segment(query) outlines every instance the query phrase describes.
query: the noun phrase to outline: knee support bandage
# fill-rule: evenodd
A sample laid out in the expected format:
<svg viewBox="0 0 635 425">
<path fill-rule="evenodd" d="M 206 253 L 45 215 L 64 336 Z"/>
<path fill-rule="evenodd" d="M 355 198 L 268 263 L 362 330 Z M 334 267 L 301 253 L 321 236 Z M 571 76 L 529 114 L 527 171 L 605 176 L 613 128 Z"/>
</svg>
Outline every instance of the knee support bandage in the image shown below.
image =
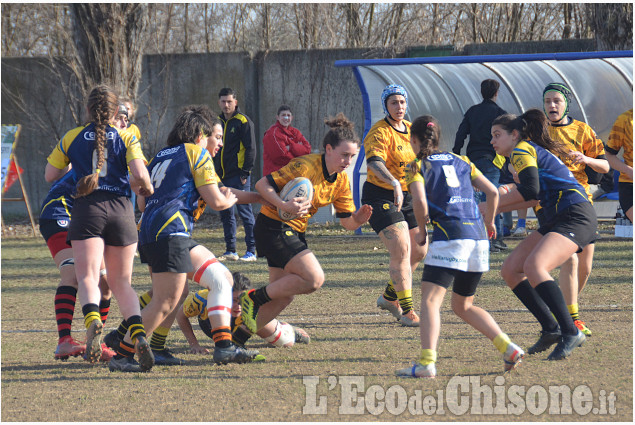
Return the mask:
<svg viewBox="0 0 635 425">
<path fill-rule="evenodd" d="M 193 279 L 194 281 L 209 290 L 207 304 L 208 316 L 219 314 L 231 315 L 232 299 L 232 286 L 228 278 L 229 273 L 228 269 L 215 258 L 206 261 L 196 272 Z"/>
</svg>

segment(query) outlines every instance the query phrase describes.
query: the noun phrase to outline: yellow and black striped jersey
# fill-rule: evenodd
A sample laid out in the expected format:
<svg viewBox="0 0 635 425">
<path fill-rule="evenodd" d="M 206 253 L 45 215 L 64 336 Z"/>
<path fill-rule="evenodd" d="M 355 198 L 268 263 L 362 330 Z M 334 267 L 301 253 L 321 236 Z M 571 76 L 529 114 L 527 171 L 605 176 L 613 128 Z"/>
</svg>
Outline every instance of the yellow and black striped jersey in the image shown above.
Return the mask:
<svg viewBox="0 0 635 425">
<path fill-rule="evenodd" d="M 309 218 L 316 213 L 318 209 L 329 204 L 333 205 L 338 217 L 348 217 L 356 210 L 352 197 L 348 175 L 344 171 L 329 176 L 324 159 L 324 155 L 315 153 L 294 158 L 287 165 L 267 176 L 268 181 L 279 193 L 287 183 L 297 177 L 307 177 L 313 185 L 314 193 L 310 208 L 307 216 L 284 222 L 298 232 L 305 232 Z M 266 216 L 275 220 L 281 221 L 276 208 L 271 207 L 267 205 L 263 205 L 260 212 Z"/>
<path fill-rule="evenodd" d="M 593 159 L 605 154 L 604 145 L 590 126 L 583 122 L 572 119 L 570 123 L 562 125 L 548 125 L 549 135 L 552 140 L 559 141 L 563 143 L 571 150 L 580 152 Z M 577 164 L 573 164 L 565 158 L 560 158 L 565 163 L 576 179 L 584 188 L 590 201 L 592 198 L 588 178 L 585 172 L 586 165 L 582 163 Z"/>
<path fill-rule="evenodd" d="M 633 108 L 618 117 L 613 126 L 608 139 L 607 147 L 607 151 L 615 155 L 619 153 L 620 149 L 624 150 L 623 155 L 624 163 L 632 167 L 633 165 Z M 632 178 L 623 173 L 621 173 L 619 177 L 619 182 L 633 182 Z"/>
<path fill-rule="evenodd" d="M 364 140 L 364 144 L 365 154 L 367 161 L 372 158 L 380 158 L 386 165 L 386 167 L 393 177 L 399 180 L 402 190 L 407 192 L 407 186 L 404 178 L 406 166 L 414 160 L 416 156 L 410 144 L 410 129 L 411 125 L 410 121 L 402 120 L 406 127 L 406 132 L 400 132 L 396 130 L 384 119 L 374 124 L 367 134 Z M 390 190 L 394 190 L 392 186 L 377 177 L 372 169 L 368 168 L 367 181 L 379 187 Z"/>
</svg>

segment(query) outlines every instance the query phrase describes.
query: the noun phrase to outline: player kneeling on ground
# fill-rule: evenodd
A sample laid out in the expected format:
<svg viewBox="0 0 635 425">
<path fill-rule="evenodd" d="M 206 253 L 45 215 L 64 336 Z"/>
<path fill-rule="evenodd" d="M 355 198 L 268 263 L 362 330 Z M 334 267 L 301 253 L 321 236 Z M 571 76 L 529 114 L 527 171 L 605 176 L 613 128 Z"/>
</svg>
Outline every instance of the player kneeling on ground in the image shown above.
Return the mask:
<svg viewBox="0 0 635 425">
<path fill-rule="evenodd" d="M 141 312 L 147 332 L 151 332 L 164 321 L 177 306 L 185 289 L 188 272 L 193 274 L 193 280 L 208 290 L 208 314 L 215 343 L 214 362 L 225 364 L 229 362 L 242 363 L 250 361 L 259 353 L 254 350 L 244 350 L 231 342 L 230 318 L 233 279 L 230 272 L 214 256 L 211 252 L 190 237 L 194 221 L 193 212 L 198 206 L 198 198 L 203 198 L 207 205 L 216 210 L 226 209 L 238 202 L 255 202 L 260 198 L 257 194 L 241 193 L 240 201 L 235 192 L 225 188 L 219 189 L 212 159 L 222 145 L 222 127 L 206 106 L 189 106 L 182 111 L 168 136 L 167 147 L 158 152 L 150 162 L 148 167 L 155 189 L 154 194 L 146 198 L 138 197 L 138 204 L 144 212 L 139 229 L 139 249 L 142 262 L 148 264 L 152 270 L 153 298 Z M 127 353 L 129 349 L 126 335 L 116 358 L 111 361 L 110 370 L 136 371 L 138 367 Z"/>
<path fill-rule="evenodd" d="M 201 329 L 208 337 L 213 338 L 211 325 L 207 313 L 207 297 L 208 289 L 189 294 L 178 311 L 176 319 L 190 346 L 190 352 L 197 354 L 208 354 L 208 350 L 200 345 L 188 318 L 198 317 L 198 322 Z M 272 345 L 279 347 L 290 347 L 297 343 L 310 343 L 310 337 L 304 330 L 274 319 L 256 333 Z M 252 288 L 250 280 L 240 272 L 232 273 L 234 281 L 232 311 L 232 325 L 233 333 L 232 340 L 236 345 L 243 346 L 252 335 L 240 321 L 241 308 L 239 297 L 243 292 Z M 265 359 L 260 355 L 253 360 Z"/>
</svg>

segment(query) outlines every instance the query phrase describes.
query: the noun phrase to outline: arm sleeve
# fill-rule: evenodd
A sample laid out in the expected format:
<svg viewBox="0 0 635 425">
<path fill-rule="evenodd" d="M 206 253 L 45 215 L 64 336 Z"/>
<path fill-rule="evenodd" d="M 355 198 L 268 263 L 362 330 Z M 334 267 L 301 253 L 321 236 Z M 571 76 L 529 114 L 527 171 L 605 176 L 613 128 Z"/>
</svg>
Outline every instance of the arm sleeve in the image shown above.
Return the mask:
<svg viewBox="0 0 635 425">
<path fill-rule="evenodd" d="M 522 195 L 524 200 L 527 201 L 537 199 L 540 190 L 539 181 L 538 168 L 531 166 L 525 168 L 518 173 L 518 177 L 521 184 L 517 186 L 518 192 Z"/>
</svg>

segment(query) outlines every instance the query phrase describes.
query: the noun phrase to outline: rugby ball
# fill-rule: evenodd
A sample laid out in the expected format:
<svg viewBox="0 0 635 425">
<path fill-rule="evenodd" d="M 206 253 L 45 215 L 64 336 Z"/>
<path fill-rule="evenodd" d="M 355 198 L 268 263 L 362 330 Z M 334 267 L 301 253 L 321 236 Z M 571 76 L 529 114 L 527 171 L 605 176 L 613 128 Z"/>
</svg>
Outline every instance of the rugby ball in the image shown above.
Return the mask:
<svg viewBox="0 0 635 425">
<path fill-rule="evenodd" d="M 282 200 L 286 202 L 287 201 L 294 198 L 305 198 L 312 201 L 314 191 L 313 190 L 313 186 L 310 180 L 304 177 L 296 177 L 285 185 L 279 195 Z M 297 215 L 293 215 L 278 208 L 278 214 L 281 219 L 285 221 L 292 220 L 298 217 Z"/>
</svg>

